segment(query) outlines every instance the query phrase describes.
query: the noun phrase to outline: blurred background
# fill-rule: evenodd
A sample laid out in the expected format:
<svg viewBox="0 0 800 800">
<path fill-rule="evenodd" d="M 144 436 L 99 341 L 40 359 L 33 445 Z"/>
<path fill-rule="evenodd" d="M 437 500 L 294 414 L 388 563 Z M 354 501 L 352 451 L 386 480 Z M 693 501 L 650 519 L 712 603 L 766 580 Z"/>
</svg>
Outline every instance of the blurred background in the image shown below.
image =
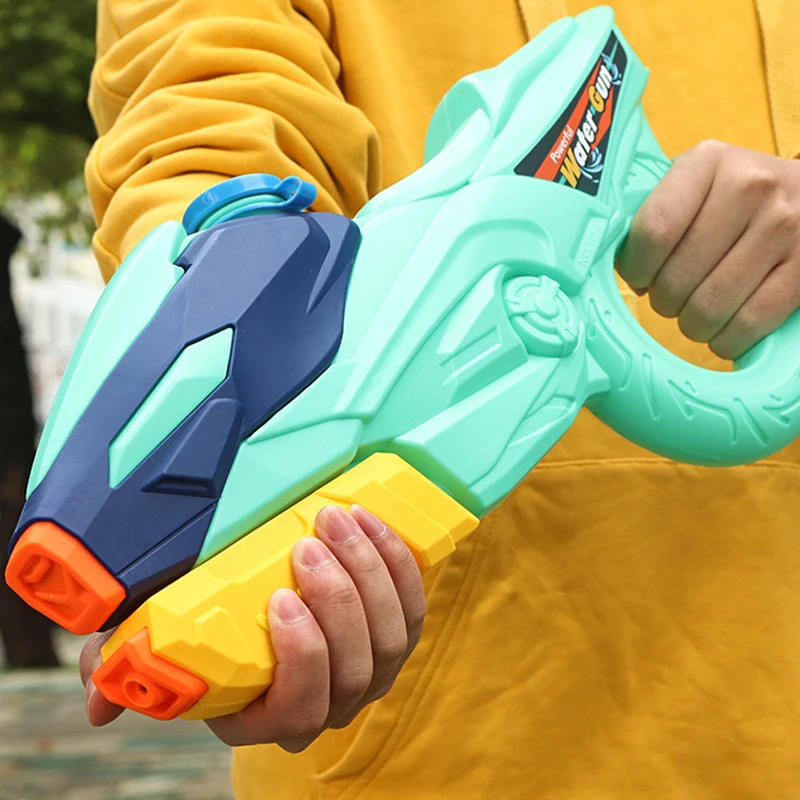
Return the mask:
<svg viewBox="0 0 800 800">
<path fill-rule="evenodd" d="M 7 546 L 23 504 L 26 483 L 37 440 L 73 347 L 104 286 L 89 246 L 94 225 L 83 179 L 83 165 L 95 135 L 87 104 L 88 83 L 94 59 L 97 0 L 0 0 L 0 191 L 0 554 L 4 570 Z M 229 753 L 201 724 L 178 721 L 166 724 L 127 714 L 103 732 L 90 729 L 85 720 L 77 662 L 83 640 L 56 628 L 25 605 L 0 580 L 0 800 L 151 798 L 185 798 L 217 800 L 230 797 Z"/>
</svg>

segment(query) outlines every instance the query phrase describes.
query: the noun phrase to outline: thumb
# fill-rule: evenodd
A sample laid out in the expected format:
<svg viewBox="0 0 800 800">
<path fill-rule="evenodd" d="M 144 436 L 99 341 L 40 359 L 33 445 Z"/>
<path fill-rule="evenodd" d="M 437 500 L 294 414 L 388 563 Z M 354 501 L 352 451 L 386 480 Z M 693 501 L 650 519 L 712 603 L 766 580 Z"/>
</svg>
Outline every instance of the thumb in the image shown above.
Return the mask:
<svg viewBox="0 0 800 800">
<path fill-rule="evenodd" d="M 101 648 L 114 632 L 114 630 L 92 635 L 84 646 L 80 658 L 80 671 L 81 679 L 86 689 L 86 712 L 89 723 L 93 726 L 101 726 L 109 723 L 121 715 L 124 709 L 108 701 L 95 686 L 91 678 L 94 672 L 102 663 Z"/>
</svg>

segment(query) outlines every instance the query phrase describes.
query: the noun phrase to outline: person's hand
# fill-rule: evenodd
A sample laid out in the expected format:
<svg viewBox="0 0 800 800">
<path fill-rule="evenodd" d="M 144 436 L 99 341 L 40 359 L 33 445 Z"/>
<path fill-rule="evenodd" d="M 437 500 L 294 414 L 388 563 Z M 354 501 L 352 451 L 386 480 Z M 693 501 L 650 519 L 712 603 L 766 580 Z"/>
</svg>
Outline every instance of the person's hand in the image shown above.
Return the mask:
<svg viewBox="0 0 800 800">
<path fill-rule="evenodd" d="M 709 140 L 678 157 L 660 184 L 656 187 L 635 216 L 627 239 L 618 255 L 617 268 L 623 279 L 640 295 L 649 292 L 652 309 L 666 317 L 677 317 L 681 330 L 691 340 L 708 343 L 713 352 L 725 359 L 737 358 L 778 327 L 800 304 L 800 163 Z"/>
<path fill-rule="evenodd" d="M 420 637 L 425 613 L 425 598 L 420 571 L 409 549 L 395 533 L 362 508 L 353 507 L 352 514 L 331 506 L 318 514 L 315 527 L 320 540 L 306 538 L 297 543 L 292 554 L 294 573 L 304 600 L 288 588 L 276 591 L 269 604 L 268 616 L 271 639 L 277 660 L 274 681 L 266 693 L 237 714 L 206 721 L 220 740 L 232 746 L 275 742 L 289 752 L 301 752 L 327 728 L 344 728 L 368 703 L 385 696 Z M 123 711 L 107 701 L 89 680 L 100 661 L 99 651 L 111 633 L 93 635 L 81 654 L 81 675 L 87 690 L 86 711 L 92 725 L 106 725 Z"/>
</svg>

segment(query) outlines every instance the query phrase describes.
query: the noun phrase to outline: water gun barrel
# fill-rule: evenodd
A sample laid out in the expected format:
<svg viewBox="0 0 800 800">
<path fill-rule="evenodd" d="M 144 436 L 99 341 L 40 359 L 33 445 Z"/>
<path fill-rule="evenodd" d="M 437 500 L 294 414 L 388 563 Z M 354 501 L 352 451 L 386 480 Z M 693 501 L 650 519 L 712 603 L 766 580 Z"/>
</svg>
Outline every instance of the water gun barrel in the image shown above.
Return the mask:
<svg viewBox="0 0 800 800">
<path fill-rule="evenodd" d="M 514 488 L 566 432 L 583 406 L 631 440 L 673 459 L 720 466 L 756 460 L 782 448 L 800 434 L 800 317 L 797 313 L 725 373 L 706 371 L 682 361 L 652 340 L 627 309 L 614 282 L 614 258 L 638 207 L 670 166 L 648 128 L 640 102 L 648 75 L 603 7 L 557 23 L 499 66 L 460 80 L 440 103 L 429 130 L 424 167 L 372 199 L 356 218 L 306 211 L 315 191 L 300 179 L 255 175 L 226 181 L 198 198 L 183 220 L 158 227 L 126 261 L 103 294 L 68 368 L 39 448 L 6 574 L 10 586 L 44 614 L 79 634 L 120 625 L 106 644 L 95 684 L 109 699 L 158 718 L 218 716 L 242 708 L 269 685 L 274 665 L 265 619 L 270 595 L 279 587 L 295 588 L 289 557 L 294 541 L 313 532 L 313 515 L 326 503 L 363 505 L 396 529 L 426 567 L 445 557 Z"/>
<path fill-rule="evenodd" d="M 71 360 L 40 443 L 6 573 L 9 584 L 30 604 L 76 634 L 116 626 L 148 597 L 196 564 L 207 541 L 212 520 L 241 443 L 330 364 L 340 340 L 345 292 L 359 238 L 357 225 L 340 215 L 300 213 L 314 197 L 314 188 L 301 180 L 258 175 L 234 180 L 203 195 L 188 211 L 183 225 L 169 222 L 152 232 L 120 267 L 96 307 Z"/>
</svg>

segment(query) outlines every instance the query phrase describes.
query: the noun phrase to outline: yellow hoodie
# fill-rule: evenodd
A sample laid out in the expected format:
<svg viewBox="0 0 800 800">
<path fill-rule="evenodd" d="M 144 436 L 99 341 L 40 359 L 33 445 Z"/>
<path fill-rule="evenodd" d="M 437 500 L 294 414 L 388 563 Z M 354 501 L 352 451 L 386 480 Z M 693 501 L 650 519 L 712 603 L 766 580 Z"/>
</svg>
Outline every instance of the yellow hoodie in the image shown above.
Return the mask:
<svg viewBox="0 0 800 800">
<path fill-rule="evenodd" d="M 429 612 L 424 638 L 390 694 L 343 731 L 329 732 L 303 754 L 287 755 L 274 746 L 243 748 L 234 755 L 234 783 L 240 800 L 404 800 L 408 799 L 511 800 L 794 800 L 800 796 L 800 555 L 800 445 L 752 467 L 716 470 L 677 465 L 631 446 L 585 412 L 554 451 L 477 533 L 428 580 Z M 147 231 L 167 218 L 178 218 L 194 195 L 229 175 L 258 171 L 302 175 L 322 188 L 317 207 L 353 214 L 373 193 L 420 165 L 426 123 L 443 92 L 460 76 L 499 62 L 555 17 L 596 5 L 584 0 L 307 0 L 100 0 L 98 60 L 92 83 L 91 106 L 101 135 L 87 166 L 87 179 L 100 227 L 94 244 L 105 276 Z M 794 65 L 800 17 L 795 0 L 622 0 L 615 4 L 621 28 L 653 74 L 644 105 L 657 136 L 670 155 L 711 137 L 790 157 L 800 146 L 800 83 Z M 655 317 L 643 301 L 638 310 L 644 325 L 675 351 L 707 365 L 715 363 L 706 352 L 681 340 L 674 325 Z"/>
</svg>

